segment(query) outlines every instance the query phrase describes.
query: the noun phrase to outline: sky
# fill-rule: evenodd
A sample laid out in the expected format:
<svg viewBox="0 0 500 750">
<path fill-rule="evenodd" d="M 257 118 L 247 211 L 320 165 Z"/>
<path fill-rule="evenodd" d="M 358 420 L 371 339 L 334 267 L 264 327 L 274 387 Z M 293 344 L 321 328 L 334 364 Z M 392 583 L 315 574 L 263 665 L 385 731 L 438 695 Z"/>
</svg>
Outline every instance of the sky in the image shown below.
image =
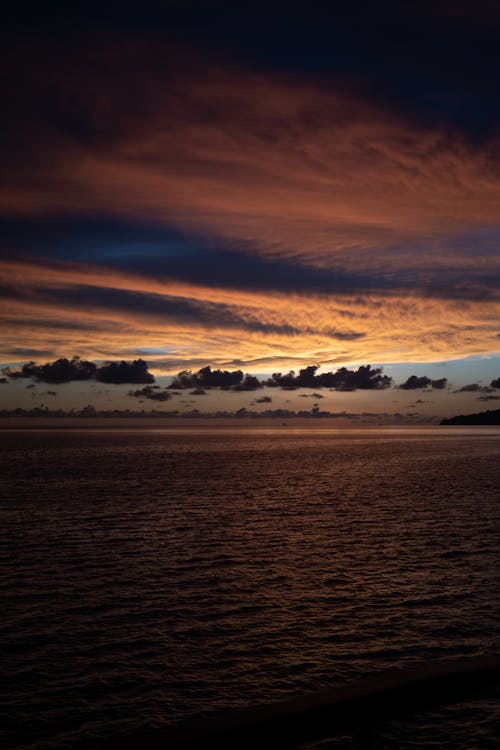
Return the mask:
<svg viewBox="0 0 500 750">
<path fill-rule="evenodd" d="M 1 150 L 0 231 L 0 408 L 40 406 L 69 409 L 92 403 L 98 408 L 254 409 L 279 408 L 410 414 L 427 418 L 499 407 L 500 389 L 491 386 L 500 376 L 500 98 L 498 92 L 500 3 L 494 1 L 342 4 L 199 2 L 174 2 L 29 5 L 5 11 L 1 33 L 1 83 L 4 120 Z M 268 389 L 169 393 L 169 399 L 131 394 L 151 382 L 112 383 L 92 378 L 51 383 L 36 375 L 16 377 L 26 363 L 44 364 L 75 356 L 94 363 L 145 360 L 159 393 L 180 370 L 240 370 L 264 381 L 273 373 L 319 366 L 318 373 L 369 366 L 393 379 L 388 387 Z M 424 387 L 399 388 L 413 375 L 430 380 Z"/>
</svg>

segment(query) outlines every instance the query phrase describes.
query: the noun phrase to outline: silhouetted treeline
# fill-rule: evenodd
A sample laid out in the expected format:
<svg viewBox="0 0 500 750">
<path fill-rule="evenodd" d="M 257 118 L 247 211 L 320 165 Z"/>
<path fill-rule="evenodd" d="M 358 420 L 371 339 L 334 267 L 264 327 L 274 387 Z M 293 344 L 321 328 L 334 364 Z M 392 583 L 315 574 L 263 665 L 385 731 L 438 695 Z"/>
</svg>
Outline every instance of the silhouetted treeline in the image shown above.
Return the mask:
<svg viewBox="0 0 500 750">
<path fill-rule="evenodd" d="M 476 413 L 465 415 L 461 415 L 441 420 L 440 425 L 500 425 L 500 409 L 496 410 L 488 410 L 484 412 Z"/>
<path fill-rule="evenodd" d="M 101 410 L 95 409 L 93 405 L 89 405 L 79 410 L 50 409 L 46 407 L 35 407 L 31 409 L 18 408 L 0 410 L 0 418 L 49 418 L 53 419 L 82 418 L 94 419 L 119 418 L 135 418 L 139 420 L 147 418 L 180 418 L 189 420 L 190 418 L 211 419 L 263 419 L 268 418 L 284 420 L 296 418 L 317 419 L 331 418 L 338 419 L 348 419 L 354 422 L 365 422 L 371 424 L 406 424 L 432 423 L 436 421 L 433 417 L 424 418 L 418 414 L 387 413 L 374 413 L 370 412 L 354 413 L 345 411 L 333 412 L 321 410 L 316 403 L 310 410 L 293 410 L 284 408 L 270 409 L 259 411 L 248 410 L 244 407 L 234 411 L 200 412 L 197 408 L 189 411 L 150 409 L 152 410 L 121 410 L 117 409 Z"/>
</svg>

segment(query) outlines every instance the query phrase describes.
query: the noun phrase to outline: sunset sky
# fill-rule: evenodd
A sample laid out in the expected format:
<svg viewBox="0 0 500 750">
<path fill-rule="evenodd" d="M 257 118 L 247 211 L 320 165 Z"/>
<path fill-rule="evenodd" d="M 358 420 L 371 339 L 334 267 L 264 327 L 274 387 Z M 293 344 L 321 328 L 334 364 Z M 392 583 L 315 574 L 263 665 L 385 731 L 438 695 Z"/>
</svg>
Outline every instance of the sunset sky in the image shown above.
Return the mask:
<svg viewBox="0 0 500 750">
<path fill-rule="evenodd" d="M 311 408 L 315 396 L 306 389 L 173 395 L 166 404 L 128 395 L 134 386 L 95 381 L 50 383 L 11 375 L 28 362 L 44 363 L 75 356 L 94 362 L 144 359 L 162 389 L 178 371 L 209 367 L 258 375 L 259 379 L 319 364 L 320 372 L 371 364 L 394 379 L 390 389 L 322 390 L 314 403 L 333 411 L 422 414 L 438 416 L 500 407 L 500 349 L 500 101 L 496 71 L 500 68 L 500 3 L 492 1 L 352 4 L 331 3 L 327 12 L 317 3 L 180 2 L 103 4 L 50 12 L 47 7 L 6 11 L 1 33 L 3 126 L 0 201 L 0 362 L 6 370 L 0 386 L 0 408 L 24 406 L 123 408 Z M 447 381 L 444 387 L 398 389 L 412 375 Z M 255 403 L 267 394 L 272 402 Z"/>
</svg>

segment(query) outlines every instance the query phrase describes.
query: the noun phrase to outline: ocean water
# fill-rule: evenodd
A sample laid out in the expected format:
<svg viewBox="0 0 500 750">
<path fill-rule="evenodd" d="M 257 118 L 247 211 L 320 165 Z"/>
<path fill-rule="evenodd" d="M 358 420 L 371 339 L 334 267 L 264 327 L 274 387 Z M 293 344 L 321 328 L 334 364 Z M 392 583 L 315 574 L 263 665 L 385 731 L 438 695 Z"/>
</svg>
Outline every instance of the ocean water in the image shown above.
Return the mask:
<svg viewBox="0 0 500 750">
<path fill-rule="evenodd" d="M 108 739 L 158 732 L 222 711 L 247 708 L 352 683 L 366 676 L 438 662 L 500 653 L 500 430 L 447 428 L 361 430 L 222 429 L 50 430 L 0 430 L 0 567 L 3 748 L 48 749 L 97 746 Z M 500 712 L 497 695 L 485 700 L 444 708 L 433 715 L 399 718 L 381 728 L 374 747 L 495 747 Z M 332 736 L 307 748 L 355 747 L 356 738 Z"/>
</svg>

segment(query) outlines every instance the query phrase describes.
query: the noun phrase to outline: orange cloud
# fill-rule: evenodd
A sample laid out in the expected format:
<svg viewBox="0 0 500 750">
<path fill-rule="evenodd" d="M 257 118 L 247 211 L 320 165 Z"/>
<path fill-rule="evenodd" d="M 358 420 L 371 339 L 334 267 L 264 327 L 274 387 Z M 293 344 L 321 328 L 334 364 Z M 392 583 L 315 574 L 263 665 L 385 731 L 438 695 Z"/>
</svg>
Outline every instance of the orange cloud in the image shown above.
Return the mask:
<svg viewBox="0 0 500 750">
<path fill-rule="evenodd" d="M 118 356 L 145 346 L 165 348 L 172 360 L 226 362 L 232 359 L 274 361 L 368 362 L 445 359 L 498 350 L 499 299 L 492 284 L 489 294 L 456 301 L 446 285 L 449 271 L 499 273 L 499 256 L 449 239 L 456 233 L 497 226 L 500 186 L 496 141 L 473 146 L 455 133 L 428 130 L 400 119 L 369 102 L 357 100 L 333 88 L 251 74 L 212 71 L 150 79 L 140 69 L 131 75 L 130 103 L 123 105 L 128 92 L 111 83 L 105 103 L 93 90 L 91 79 L 83 79 L 75 96 L 92 121 L 96 139 L 80 139 L 45 128 L 27 175 L 11 164 L 9 186 L 0 191 L 0 211 L 5 215 L 103 215 L 153 220 L 219 241 L 236 253 L 242 250 L 307 266 L 389 274 L 441 273 L 443 293 L 424 297 L 420 285 L 361 291 L 302 293 L 260 292 L 161 279 L 104 268 L 96 264 L 5 262 L 0 265 L 4 286 L 13 293 L 1 303 L 3 352 L 19 345 L 51 348 L 57 355 L 77 353 L 92 358 Z M 139 294 L 154 301 L 141 308 L 132 304 Z M 124 292 L 112 306 L 104 291 Z M 57 328 L 74 320 L 79 326 Z M 187 313 L 196 306 L 199 316 Z"/>
<path fill-rule="evenodd" d="M 356 261 L 348 256 L 369 248 L 403 247 L 420 239 L 430 244 L 427 257 L 447 252 L 439 238 L 452 230 L 497 223 L 500 186 L 496 155 L 498 143 L 472 147 L 457 134 L 425 130 L 400 120 L 369 103 L 354 100 L 331 89 L 251 75 L 210 72 L 197 76 L 183 76 L 162 86 L 161 81 L 149 82 L 144 114 L 121 113 L 115 139 L 107 138 L 105 148 L 82 146 L 67 139 L 56 146 L 62 149 L 55 163 L 40 162 L 28 184 L 12 185 L 0 195 L 0 210 L 30 215 L 41 212 L 110 213 L 154 219 L 236 243 L 247 241 L 256 252 L 287 255 L 326 266 L 334 257 L 348 264 Z M 112 107 L 114 90 L 108 93 Z"/>
<path fill-rule="evenodd" d="M 3 286 L 11 284 L 17 295 L 0 305 L 0 319 L 3 323 L 0 346 L 3 351 L 13 350 L 21 340 L 26 347 L 44 347 L 59 355 L 77 353 L 90 358 L 120 357 L 146 346 L 166 352 L 148 357 L 160 362 L 159 369 L 169 369 L 167 360 L 189 363 L 205 360 L 217 365 L 232 360 L 266 360 L 270 369 L 273 361 L 292 365 L 296 362 L 361 362 L 409 360 L 422 361 L 449 359 L 492 350 L 498 346 L 497 325 L 500 313 L 500 300 L 485 305 L 476 301 L 427 299 L 414 295 L 344 295 L 341 300 L 324 295 L 245 292 L 158 281 L 83 264 L 59 264 L 50 268 L 22 263 L 5 263 L 0 266 Z M 130 303 L 138 294 L 154 301 L 154 306 L 140 303 L 135 307 Z M 116 304 L 109 305 L 109 297 L 113 291 L 125 292 Z M 83 284 L 87 290 L 96 290 L 96 296 L 79 295 Z M 194 305 L 198 315 L 190 316 L 190 305 Z M 204 319 L 205 310 L 210 318 Z"/>
</svg>

